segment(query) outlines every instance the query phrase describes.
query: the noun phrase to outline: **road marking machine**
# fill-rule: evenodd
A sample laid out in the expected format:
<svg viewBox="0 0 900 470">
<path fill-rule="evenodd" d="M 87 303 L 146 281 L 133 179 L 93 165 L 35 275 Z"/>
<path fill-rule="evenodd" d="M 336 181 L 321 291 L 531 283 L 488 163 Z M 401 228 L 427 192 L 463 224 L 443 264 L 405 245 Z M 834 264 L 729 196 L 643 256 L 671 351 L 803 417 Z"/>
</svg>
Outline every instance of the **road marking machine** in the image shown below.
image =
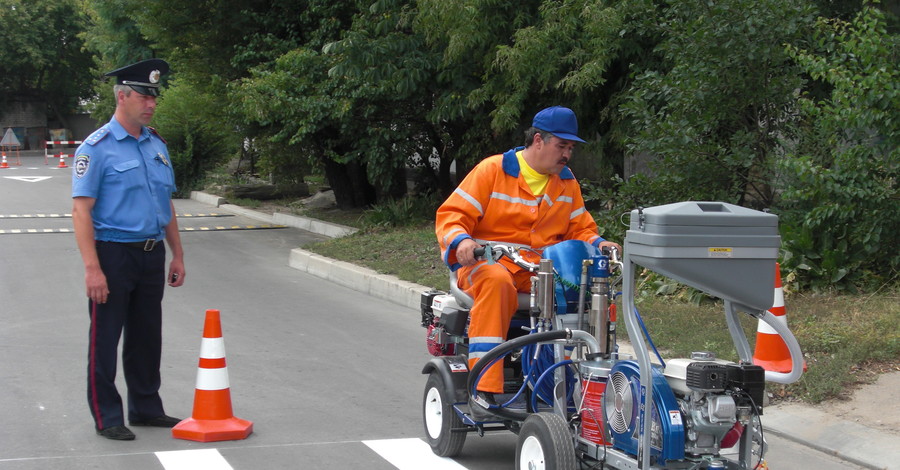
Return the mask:
<svg viewBox="0 0 900 470">
<path fill-rule="evenodd" d="M 791 383 L 799 379 L 803 368 L 801 348 L 785 323 L 766 310 L 773 306 L 775 265 L 780 243 L 775 215 L 720 202 L 683 202 L 631 211 L 621 261 L 615 251 L 603 252 L 581 241 L 566 241 L 543 249 L 539 264 L 524 260 L 519 249 L 501 242 L 485 244 L 483 258 L 492 262 L 504 257 L 533 273 L 531 294 L 520 294 L 519 311 L 513 319 L 505 342 L 488 352 L 469 370 L 467 328 L 472 299 L 458 288 L 451 274 L 450 292 L 432 291 L 422 294 L 422 325 L 427 329 L 426 344 L 433 357 L 422 370 L 427 376 L 422 408 L 426 439 L 437 456 L 456 456 L 461 450 L 468 434 L 507 430 L 517 434 L 516 468 L 530 470 L 592 468 L 632 470 L 665 469 L 764 469 L 766 445 L 761 421 L 766 382 Z M 725 321 L 740 361 L 719 360 L 710 352 L 695 352 L 688 358 L 663 359 L 658 353 L 634 303 L 636 266 L 641 266 L 724 300 Z M 741 311 L 771 326 L 785 342 L 791 355 L 792 370 L 786 373 L 767 371 L 752 362 L 752 351 L 739 321 Z M 504 365 L 505 392 L 489 403 L 475 391 L 482 372 L 499 361 Z M 620 352 L 616 335 L 622 317 L 634 357 Z M 619 295 L 622 308 L 618 316 L 616 306 Z M 651 349 L 659 360 L 651 363 Z"/>
</svg>

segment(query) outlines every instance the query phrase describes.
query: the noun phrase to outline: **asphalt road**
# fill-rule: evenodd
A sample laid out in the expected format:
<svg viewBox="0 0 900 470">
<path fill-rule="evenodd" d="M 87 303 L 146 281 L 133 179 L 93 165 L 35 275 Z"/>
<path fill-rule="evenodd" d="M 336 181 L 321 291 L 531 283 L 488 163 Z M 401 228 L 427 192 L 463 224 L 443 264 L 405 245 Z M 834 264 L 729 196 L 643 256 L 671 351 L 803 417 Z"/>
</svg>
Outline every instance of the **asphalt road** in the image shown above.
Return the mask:
<svg viewBox="0 0 900 470">
<path fill-rule="evenodd" d="M 469 437 L 462 456 L 454 460 L 434 458 L 423 441 L 420 410 L 425 377 L 419 372 L 428 358 L 418 312 L 342 287 L 288 267 L 288 251 L 322 237 L 296 228 L 265 228 L 253 219 L 224 213 L 211 206 L 189 200 L 176 200 L 185 253 L 187 275 L 184 287 L 167 289 L 164 301 L 163 398 L 168 414 L 187 418 L 191 413 L 205 310 L 220 309 L 234 415 L 254 422 L 254 431 L 246 440 L 204 443 L 174 439 L 166 429 L 134 428 L 138 439 L 127 443 L 97 437 L 86 405 L 86 380 L 88 317 L 81 261 L 71 231 L 70 169 L 44 163 L 43 157 L 22 157 L 22 165 L 0 170 L 0 401 L 3 419 L 0 428 L 0 470 L 63 469 L 255 469 L 493 469 L 514 467 L 515 436 L 508 433 Z M 815 468 L 822 470 L 858 468 L 786 441 L 770 439 L 769 468 Z"/>
</svg>

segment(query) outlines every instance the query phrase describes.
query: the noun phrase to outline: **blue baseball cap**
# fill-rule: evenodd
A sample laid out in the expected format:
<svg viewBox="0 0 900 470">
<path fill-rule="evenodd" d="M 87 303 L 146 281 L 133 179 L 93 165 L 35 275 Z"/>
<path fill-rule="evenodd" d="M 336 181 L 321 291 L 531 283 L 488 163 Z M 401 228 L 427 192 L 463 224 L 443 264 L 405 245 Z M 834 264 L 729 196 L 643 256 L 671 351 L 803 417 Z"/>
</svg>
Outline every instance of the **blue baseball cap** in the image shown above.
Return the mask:
<svg viewBox="0 0 900 470">
<path fill-rule="evenodd" d="M 532 126 L 536 128 L 550 133 L 562 139 L 580 142 L 587 142 L 577 136 L 578 128 L 577 120 L 575 114 L 571 109 L 560 106 L 554 106 L 545 109 L 537 113 L 533 120 Z"/>
</svg>

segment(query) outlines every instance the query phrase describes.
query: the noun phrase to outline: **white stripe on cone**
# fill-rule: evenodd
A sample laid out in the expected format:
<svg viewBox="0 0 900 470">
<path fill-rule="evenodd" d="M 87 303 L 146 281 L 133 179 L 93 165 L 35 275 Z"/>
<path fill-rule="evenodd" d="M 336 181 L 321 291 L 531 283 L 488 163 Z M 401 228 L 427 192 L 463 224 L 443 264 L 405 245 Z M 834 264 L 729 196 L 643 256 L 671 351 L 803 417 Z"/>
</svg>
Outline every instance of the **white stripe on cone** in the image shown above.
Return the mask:
<svg viewBox="0 0 900 470">
<path fill-rule="evenodd" d="M 222 337 L 214 338 L 207 338 L 203 337 L 201 341 L 200 358 L 207 359 L 220 359 L 225 357 L 225 349 L 224 340 Z"/>
<path fill-rule="evenodd" d="M 196 390 L 206 390 L 210 391 L 215 390 L 221 390 L 228 389 L 230 386 L 228 376 L 227 367 L 211 369 L 203 368 L 202 367 L 198 369 L 196 384 Z"/>
</svg>

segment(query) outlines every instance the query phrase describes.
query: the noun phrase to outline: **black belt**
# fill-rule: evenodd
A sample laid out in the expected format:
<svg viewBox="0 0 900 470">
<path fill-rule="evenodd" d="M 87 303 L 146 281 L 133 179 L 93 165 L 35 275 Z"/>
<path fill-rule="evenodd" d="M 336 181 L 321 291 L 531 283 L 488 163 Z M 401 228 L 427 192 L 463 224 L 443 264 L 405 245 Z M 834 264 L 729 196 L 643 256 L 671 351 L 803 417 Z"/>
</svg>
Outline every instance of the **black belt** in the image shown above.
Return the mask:
<svg viewBox="0 0 900 470">
<path fill-rule="evenodd" d="M 153 251 L 156 246 L 161 243 L 162 240 L 154 239 L 149 239 L 139 242 L 116 242 L 130 247 L 141 249 L 146 252 Z"/>
</svg>

